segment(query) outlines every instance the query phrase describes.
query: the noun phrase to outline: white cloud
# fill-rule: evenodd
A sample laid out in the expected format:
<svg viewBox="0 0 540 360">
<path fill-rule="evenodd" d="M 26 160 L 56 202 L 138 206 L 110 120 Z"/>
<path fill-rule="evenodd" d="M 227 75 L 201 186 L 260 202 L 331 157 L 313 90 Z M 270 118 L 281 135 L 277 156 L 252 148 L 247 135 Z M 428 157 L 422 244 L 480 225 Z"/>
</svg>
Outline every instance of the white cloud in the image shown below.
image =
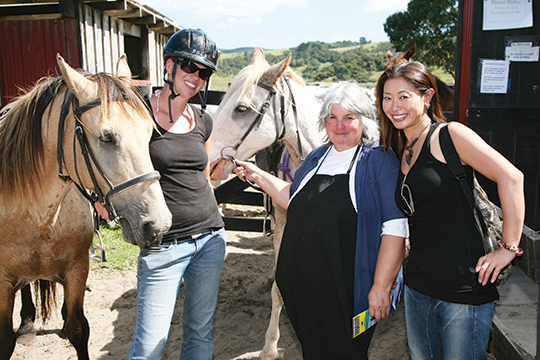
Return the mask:
<svg viewBox="0 0 540 360">
<path fill-rule="evenodd" d="M 387 12 L 390 10 L 392 13 L 406 10 L 409 0 L 368 0 L 364 6 L 363 10 L 368 13 L 374 13 L 384 11 L 382 12 Z"/>
</svg>

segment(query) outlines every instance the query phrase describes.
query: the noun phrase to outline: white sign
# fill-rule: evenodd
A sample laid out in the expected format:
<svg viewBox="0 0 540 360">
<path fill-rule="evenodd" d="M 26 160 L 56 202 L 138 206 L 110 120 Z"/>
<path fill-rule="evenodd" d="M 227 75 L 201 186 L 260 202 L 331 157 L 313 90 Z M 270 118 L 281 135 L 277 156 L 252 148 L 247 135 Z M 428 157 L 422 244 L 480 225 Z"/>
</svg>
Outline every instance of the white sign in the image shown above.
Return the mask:
<svg viewBox="0 0 540 360">
<path fill-rule="evenodd" d="M 512 61 L 523 62 L 539 62 L 539 46 L 533 46 L 532 42 L 512 42 L 510 47 L 505 47 L 505 56 L 506 60 Z"/>
<path fill-rule="evenodd" d="M 509 68 L 510 62 L 505 60 L 491 60 L 483 59 L 481 62 L 482 69 L 481 76 L 481 80 L 480 93 L 507 94 Z"/>
<path fill-rule="evenodd" d="M 533 26 L 533 7 L 532 0 L 483 0 L 484 5 L 483 20 L 483 30 L 490 30 L 513 29 L 531 27 Z"/>
</svg>

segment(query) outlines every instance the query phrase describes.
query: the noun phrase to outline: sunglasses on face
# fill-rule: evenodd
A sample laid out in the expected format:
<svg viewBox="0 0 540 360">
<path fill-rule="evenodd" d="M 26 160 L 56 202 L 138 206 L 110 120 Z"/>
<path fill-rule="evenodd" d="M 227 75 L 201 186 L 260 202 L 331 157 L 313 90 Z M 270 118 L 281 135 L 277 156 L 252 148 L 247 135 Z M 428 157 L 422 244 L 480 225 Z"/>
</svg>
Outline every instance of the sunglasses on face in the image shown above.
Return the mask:
<svg viewBox="0 0 540 360">
<path fill-rule="evenodd" d="M 412 196 L 412 193 L 409 186 L 405 183 L 407 175 L 405 175 L 402 182 L 401 187 L 401 209 L 407 217 L 408 216 L 412 216 L 415 211 L 414 204 Z"/>
<path fill-rule="evenodd" d="M 197 66 L 195 62 L 186 59 L 182 60 L 177 58 L 176 63 L 180 65 L 181 70 L 189 74 L 193 74 L 199 71 L 199 77 L 203 80 L 208 80 L 212 74 L 212 70 L 207 68 L 201 68 Z"/>
</svg>

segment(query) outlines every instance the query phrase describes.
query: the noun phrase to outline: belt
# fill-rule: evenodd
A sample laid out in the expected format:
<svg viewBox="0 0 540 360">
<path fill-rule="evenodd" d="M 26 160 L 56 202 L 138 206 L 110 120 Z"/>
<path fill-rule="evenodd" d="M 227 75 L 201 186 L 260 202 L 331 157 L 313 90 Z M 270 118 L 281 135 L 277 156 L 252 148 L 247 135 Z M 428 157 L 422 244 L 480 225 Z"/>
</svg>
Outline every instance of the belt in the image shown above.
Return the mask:
<svg viewBox="0 0 540 360">
<path fill-rule="evenodd" d="M 206 235 L 210 234 L 215 231 L 213 230 L 208 230 L 203 232 L 179 238 L 176 238 L 169 240 L 162 241 L 162 243 L 168 243 L 176 241 L 176 242 L 180 242 L 189 240 L 193 240 Z"/>
</svg>

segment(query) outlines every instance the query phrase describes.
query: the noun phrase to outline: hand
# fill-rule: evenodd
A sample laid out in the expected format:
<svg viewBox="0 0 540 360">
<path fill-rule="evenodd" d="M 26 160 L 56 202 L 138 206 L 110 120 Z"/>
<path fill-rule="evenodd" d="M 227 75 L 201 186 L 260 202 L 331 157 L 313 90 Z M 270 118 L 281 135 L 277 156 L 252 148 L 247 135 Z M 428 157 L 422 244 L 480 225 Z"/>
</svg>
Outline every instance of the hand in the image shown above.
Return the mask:
<svg viewBox="0 0 540 360">
<path fill-rule="evenodd" d="M 102 204 L 98 201 L 97 200 L 94 204 L 94 207 L 96 211 L 100 217 L 107 221 L 109 221 L 108 211 L 107 210 L 103 204 Z"/>
<path fill-rule="evenodd" d="M 258 172 L 260 169 L 255 165 L 249 162 L 242 161 L 238 160 L 235 160 L 234 167 L 234 171 L 237 176 L 243 181 L 248 180 L 253 183 L 255 183 L 257 178 L 259 177 Z"/>
<path fill-rule="evenodd" d="M 370 291 L 368 295 L 369 311 L 370 316 L 376 318 L 374 319 L 378 322 L 389 316 L 391 303 L 390 300 L 390 290 L 374 284 Z"/>
<path fill-rule="evenodd" d="M 501 270 L 507 266 L 516 256 L 516 254 L 503 248 L 500 248 L 496 250 L 479 258 L 476 267 L 476 271 L 478 274 L 478 280 L 482 285 L 486 285 L 490 280 L 492 284 L 496 281 Z"/>
</svg>

